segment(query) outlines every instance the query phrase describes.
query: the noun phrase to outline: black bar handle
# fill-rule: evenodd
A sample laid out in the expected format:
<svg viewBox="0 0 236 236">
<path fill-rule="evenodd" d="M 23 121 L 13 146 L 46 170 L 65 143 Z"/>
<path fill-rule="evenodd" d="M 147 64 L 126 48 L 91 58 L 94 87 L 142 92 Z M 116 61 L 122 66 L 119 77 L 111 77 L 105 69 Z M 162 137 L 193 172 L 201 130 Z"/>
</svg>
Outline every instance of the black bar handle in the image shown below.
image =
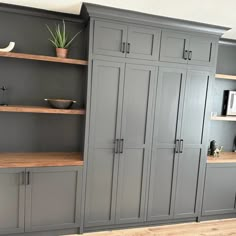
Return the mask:
<svg viewBox="0 0 236 236">
<path fill-rule="evenodd" d="M 188 60 L 191 60 L 192 58 L 192 51 L 189 51 L 188 56 Z"/>
<path fill-rule="evenodd" d="M 188 58 L 188 50 L 184 50 L 183 57 L 184 60 L 187 60 Z"/>
<path fill-rule="evenodd" d="M 30 171 L 28 171 L 27 174 L 27 185 L 30 185 Z"/>
<path fill-rule="evenodd" d="M 116 155 L 118 152 L 119 140 L 120 139 L 115 139 L 114 145 L 115 143 L 114 151 Z"/>
<path fill-rule="evenodd" d="M 125 42 L 123 42 L 121 46 L 121 52 L 124 53 L 125 53 Z"/>
<path fill-rule="evenodd" d="M 120 148 L 119 149 L 121 150 L 118 152 L 122 154 L 123 153 L 124 145 L 124 139 L 120 139 L 120 146 L 119 144 Z"/>
<path fill-rule="evenodd" d="M 130 52 L 130 43 L 127 43 L 127 54 L 131 53 Z"/>
<path fill-rule="evenodd" d="M 175 153 L 179 153 L 179 139 L 176 139 L 175 144 Z"/>
<path fill-rule="evenodd" d="M 182 139 L 180 139 L 180 142 L 179 153 L 183 153 L 183 144 L 184 140 Z"/>
<path fill-rule="evenodd" d="M 235 199 L 234 204 L 234 208 L 236 208 L 236 192 L 235 194 Z"/>
</svg>

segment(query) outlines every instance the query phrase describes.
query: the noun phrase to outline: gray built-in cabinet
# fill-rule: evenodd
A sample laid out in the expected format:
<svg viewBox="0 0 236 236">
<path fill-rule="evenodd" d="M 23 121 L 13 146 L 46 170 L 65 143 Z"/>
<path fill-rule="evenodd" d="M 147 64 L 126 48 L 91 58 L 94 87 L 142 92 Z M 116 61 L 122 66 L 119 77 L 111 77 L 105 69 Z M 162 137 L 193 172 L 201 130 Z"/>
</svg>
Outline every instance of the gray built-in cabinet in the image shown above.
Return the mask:
<svg viewBox="0 0 236 236">
<path fill-rule="evenodd" d="M 147 177 L 147 171 L 150 157 L 151 139 L 151 125 L 155 86 L 155 78 L 156 76 L 155 67 L 103 61 L 93 61 L 93 77 L 91 111 L 91 126 L 89 148 L 88 177 L 87 182 L 85 227 L 125 223 L 144 222 L 145 206 L 145 198 Z"/>
<path fill-rule="evenodd" d="M 197 24 L 192 28 L 179 21 L 181 27 L 176 27 L 176 21 L 168 19 L 158 18 L 160 24 L 154 20 L 155 16 L 146 17 L 141 14 L 87 4 L 86 10 L 90 17 L 90 48 L 89 53 L 90 69 L 89 78 L 91 83 L 88 88 L 89 96 L 89 107 L 87 152 L 86 171 L 86 183 L 84 215 L 84 230 L 88 231 L 118 227 L 126 225 L 143 225 L 156 222 L 169 222 L 193 219 L 197 220 L 201 215 L 201 207 L 207 151 L 207 138 L 208 122 L 210 115 L 210 99 L 213 79 L 215 70 L 219 36 L 222 29 L 213 29 L 208 25 Z"/>
<path fill-rule="evenodd" d="M 81 187 L 82 187 L 82 171 L 81 167 L 43 167 L 41 168 L 23 168 L 1 169 L 0 172 L 0 188 L 5 190 L 0 192 L 0 234 L 5 234 L 29 232 L 41 231 L 59 229 L 74 228 L 79 227 L 80 223 Z"/>
</svg>

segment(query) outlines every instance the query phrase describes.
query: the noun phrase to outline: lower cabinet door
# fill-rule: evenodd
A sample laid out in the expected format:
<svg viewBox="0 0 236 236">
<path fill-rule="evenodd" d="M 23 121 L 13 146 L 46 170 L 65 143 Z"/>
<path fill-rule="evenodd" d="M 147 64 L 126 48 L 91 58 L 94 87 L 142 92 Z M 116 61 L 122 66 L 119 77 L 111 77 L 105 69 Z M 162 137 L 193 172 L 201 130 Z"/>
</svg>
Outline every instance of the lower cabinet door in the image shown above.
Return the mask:
<svg viewBox="0 0 236 236">
<path fill-rule="evenodd" d="M 26 232 L 46 230 L 61 229 L 79 227 L 80 219 L 80 206 L 81 196 L 82 174 L 82 167 L 46 167 L 42 168 L 32 168 L 26 169 L 26 206 L 25 229 Z"/>
<path fill-rule="evenodd" d="M 202 214 L 203 216 L 212 215 L 224 214 L 231 213 L 236 213 L 236 185 L 235 181 L 236 177 L 236 165 L 231 164 L 208 164 L 206 172 L 205 185 L 203 201 Z"/>
<path fill-rule="evenodd" d="M 0 234 L 6 234 L 8 235 L 13 233 L 17 233 L 24 232 L 24 219 L 25 197 L 25 190 L 24 179 L 25 169 L 17 168 L 11 169 L 1 169 L 0 172 Z"/>
</svg>

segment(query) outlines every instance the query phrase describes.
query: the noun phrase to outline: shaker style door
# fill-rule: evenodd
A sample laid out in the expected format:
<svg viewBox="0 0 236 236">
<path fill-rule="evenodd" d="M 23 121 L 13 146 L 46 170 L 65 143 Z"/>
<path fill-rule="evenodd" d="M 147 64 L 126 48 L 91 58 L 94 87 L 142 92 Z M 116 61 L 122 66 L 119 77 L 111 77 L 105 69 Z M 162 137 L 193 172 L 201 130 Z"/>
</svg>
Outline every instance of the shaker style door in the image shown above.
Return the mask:
<svg viewBox="0 0 236 236">
<path fill-rule="evenodd" d="M 179 63 L 187 64 L 188 50 L 187 52 L 189 45 L 189 35 L 184 34 L 186 33 L 181 33 L 173 31 L 163 31 L 162 33 L 161 42 L 160 61 L 172 62 Z"/>
<path fill-rule="evenodd" d="M 94 30 L 93 52 L 96 54 L 112 56 L 121 57 L 125 57 L 126 44 L 127 38 L 127 26 L 125 25 L 120 24 L 111 22 L 99 21 L 95 21 Z"/>
<path fill-rule="evenodd" d="M 178 138 L 180 135 L 181 113 L 183 106 L 183 99 L 186 77 L 186 71 L 181 69 L 169 68 L 160 68 L 159 70 L 155 110 L 152 158 L 151 163 L 150 186 L 148 204 L 148 215 L 147 217 L 148 221 L 153 221 L 173 218 L 176 178 L 177 174 L 178 154 Z"/>
<path fill-rule="evenodd" d="M 191 36 L 189 49 L 188 60 L 188 64 L 198 65 L 209 66 L 213 66 L 216 61 L 216 49 L 217 43 L 215 39 L 202 37 L 192 36 Z"/>
<path fill-rule="evenodd" d="M 203 200 L 202 215 L 206 216 L 209 215 L 214 215 L 232 213 L 236 213 L 236 185 L 235 181 L 236 177 L 236 166 L 231 163 L 225 167 L 224 164 L 217 164 L 217 166 L 212 164 L 208 164 L 206 174 L 204 194 Z"/>
<path fill-rule="evenodd" d="M 26 171 L 27 176 L 26 187 L 26 203 L 25 232 L 31 232 L 45 230 L 63 229 L 70 228 L 75 228 L 80 226 L 80 208 L 82 181 L 82 167 L 43 167 L 41 168 L 27 168 Z"/>
<path fill-rule="evenodd" d="M 25 198 L 25 169 L 17 168 L 11 169 L 1 169 L 0 172 L 0 234 L 8 235 L 15 233 L 22 233 L 24 232 Z"/>
<path fill-rule="evenodd" d="M 186 86 L 184 103 L 183 116 L 181 130 L 180 150 L 178 166 L 177 184 L 174 216 L 175 218 L 194 217 L 198 216 L 199 202 L 199 173 L 201 173 L 201 168 L 204 168 L 204 155 L 206 155 L 206 147 L 204 138 L 204 125 L 208 95 L 208 88 L 210 77 L 208 72 L 205 72 L 190 70 L 187 74 Z"/>
<path fill-rule="evenodd" d="M 93 76 L 92 83 L 91 110 L 90 130 L 89 139 L 88 162 L 86 192 L 85 215 L 85 227 L 109 225 L 115 223 L 115 210 L 117 185 L 118 163 L 117 144 L 116 140 L 120 138 L 122 101 L 124 81 L 124 64 L 120 63 L 101 61 L 94 61 L 92 75 Z"/>
<path fill-rule="evenodd" d="M 120 224 L 125 223 L 129 223 L 144 222 L 145 212 L 145 196 L 147 185 L 147 170 L 150 157 L 151 140 L 153 108 L 154 96 L 156 80 L 156 72 L 155 67 L 149 66 L 127 64 L 126 67 L 125 74 L 124 95 L 123 104 L 121 136 L 121 149 L 119 165 L 118 187 L 117 196 L 116 223 Z"/>
<path fill-rule="evenodd" d="M 131 58 L 150 60 L 158 60 L 159 52 L 160 40 L 161 30 L 157 29 L 145 28 L 130 26 L 128 28 L 128 37 L 126 51 L 126 57 Z"/>
</svg>

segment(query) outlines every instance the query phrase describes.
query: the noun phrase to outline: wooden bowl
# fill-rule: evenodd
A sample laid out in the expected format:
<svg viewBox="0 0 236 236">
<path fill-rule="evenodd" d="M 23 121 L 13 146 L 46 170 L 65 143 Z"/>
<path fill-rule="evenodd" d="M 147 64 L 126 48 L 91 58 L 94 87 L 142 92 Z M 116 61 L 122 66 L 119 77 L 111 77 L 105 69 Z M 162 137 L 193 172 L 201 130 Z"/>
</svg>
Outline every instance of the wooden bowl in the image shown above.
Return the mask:
<svg viewBox="0 0 236 236">
<path fill-rule="evenodd" d="M 48 102 L 48 103 L 52 108 L 61 109 L 70 109 L 75 102 L 76 104 L 76 101 L 63 99 L 43 99 Z"/>
</svg>

